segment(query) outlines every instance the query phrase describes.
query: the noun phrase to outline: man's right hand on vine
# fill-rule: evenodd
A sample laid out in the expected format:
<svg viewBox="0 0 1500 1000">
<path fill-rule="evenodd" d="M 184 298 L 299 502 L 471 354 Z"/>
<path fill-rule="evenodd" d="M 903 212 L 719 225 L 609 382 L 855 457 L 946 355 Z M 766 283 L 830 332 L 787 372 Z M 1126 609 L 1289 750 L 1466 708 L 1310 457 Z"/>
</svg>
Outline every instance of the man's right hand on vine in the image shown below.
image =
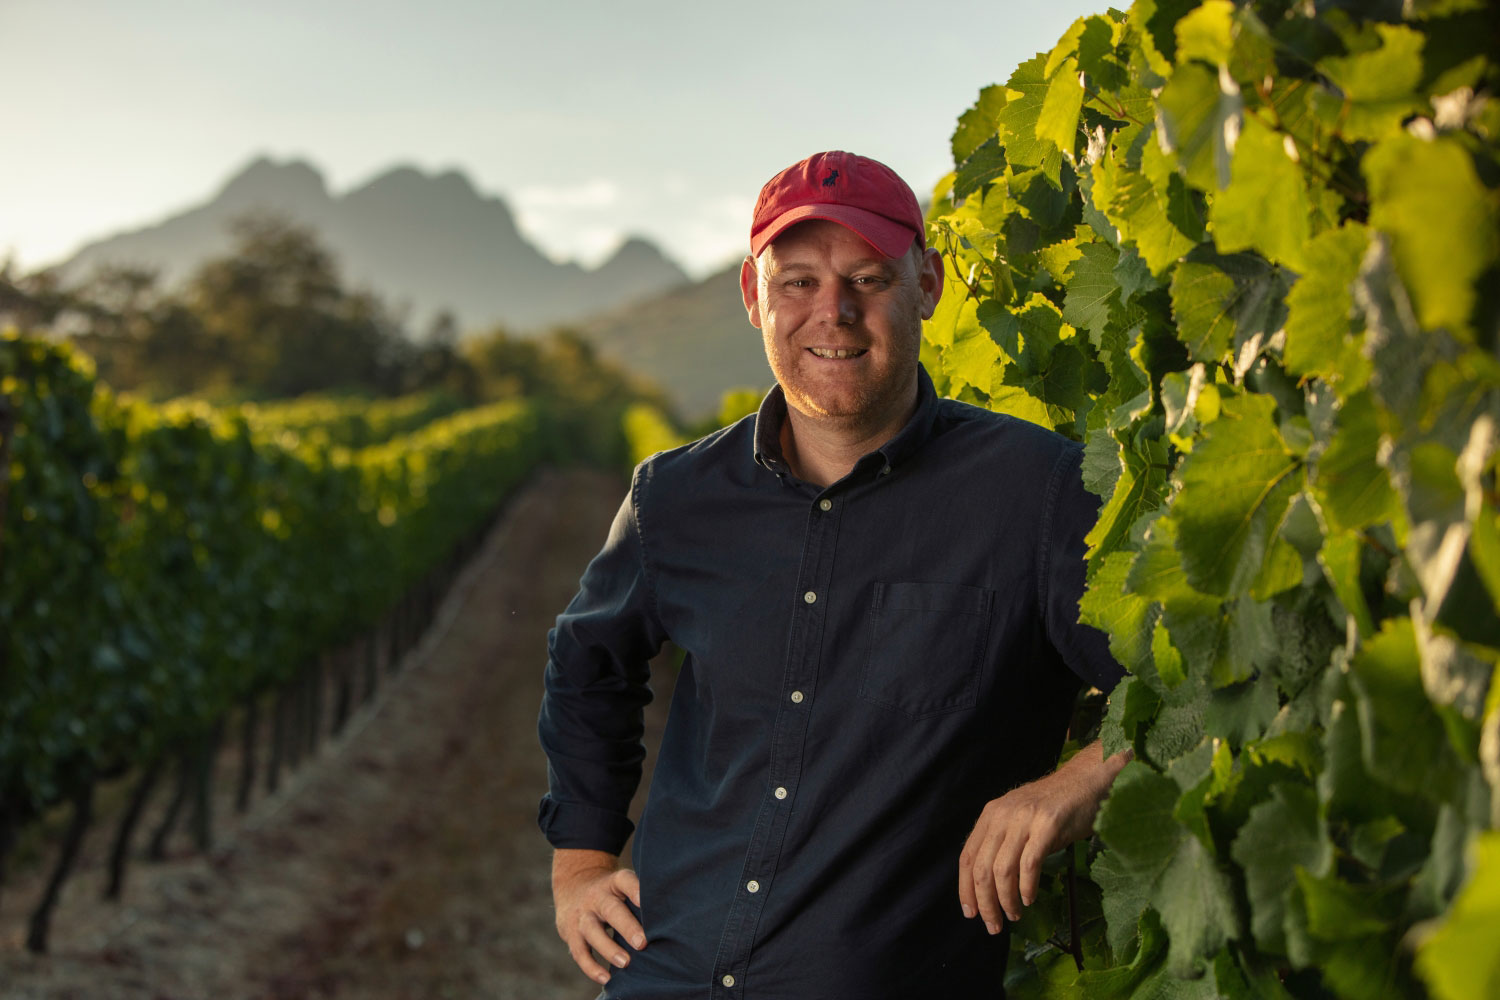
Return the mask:
<svg viewBox="0 0 1500 1000">
<path fill-rule="evenodd" d="M 639 882 L 635 872 L 619 867 L 618 858 L 606 852 L 581 849 L 559 849 L 554 852 L 552 882 L 557 930 L 578 967 L 596 983 L 608 983 L 610 971 L 595 957 L 595 953 L 621 969 L 629 963 L 629 955 L 610 934 L 611 928 L 638 951 L 646 946 L 644 930 L 626 903 L 627 899 L 640 907 Z"/>
</svg>

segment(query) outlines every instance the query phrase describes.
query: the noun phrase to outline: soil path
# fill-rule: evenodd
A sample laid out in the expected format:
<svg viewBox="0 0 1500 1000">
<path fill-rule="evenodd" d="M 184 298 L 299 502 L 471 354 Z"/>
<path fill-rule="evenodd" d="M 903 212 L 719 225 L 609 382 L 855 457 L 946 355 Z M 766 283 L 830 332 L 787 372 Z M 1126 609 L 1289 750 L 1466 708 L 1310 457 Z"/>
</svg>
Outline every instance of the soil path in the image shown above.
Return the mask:
<svg viewBox="0 0 1500 1000">
<path fill-rule="evenodd" d="M 545 787 L 545 763 L 534 737 L 546 632 L 603 538 L 623 490 L 622 482 L 596 472 L 545 472 L 521 492 L 451 595 L 436 625 L 375 703 L 275 796 L 260 801 L 244 819 L 221 823 L 219 843 L 208 858 L 179 849 L 166 863 L 134 865 L 123 905 L 97 903 L 106 833 L 95 830 L 57 915 L 51 955 L 36 958 L 20 951 L 22 909 L 44 872 L 21 872 L 0 902 L 0 998 L 7 1000 L 252 1000 L 493 998 L 527 1000 L 586 1000 L 598 993 L 572 964 L 553 929 L 548 872 L 550 851 L 535 827 L 536 804 Z M 657 699 L 648 710 L 648 741 L 663 723 L 672 671 L 658 668 Z"/>
</svg>

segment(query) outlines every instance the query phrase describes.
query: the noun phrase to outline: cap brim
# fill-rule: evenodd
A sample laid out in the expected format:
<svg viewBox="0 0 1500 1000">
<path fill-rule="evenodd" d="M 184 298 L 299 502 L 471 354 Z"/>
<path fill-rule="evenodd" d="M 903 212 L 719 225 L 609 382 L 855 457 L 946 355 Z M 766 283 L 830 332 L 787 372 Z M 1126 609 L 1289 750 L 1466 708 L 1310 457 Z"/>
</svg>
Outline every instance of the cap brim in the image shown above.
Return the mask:
<svg viewBox="0 0 1500 1000">
<path fill-rule="evenodd" d="M 819 219 L 835 222 L 856 233 L 884 256 L 894 258 L 905 254 L 919 234 L 915 230 L 882 216 L 857 207 L 839 204 L 819 203 L 795 207 L 782 214 L 752 239 L 751 246 L 752 256 L 758 257 L 765 247 L 791 226 L 803 221 Z"/>
</svg>

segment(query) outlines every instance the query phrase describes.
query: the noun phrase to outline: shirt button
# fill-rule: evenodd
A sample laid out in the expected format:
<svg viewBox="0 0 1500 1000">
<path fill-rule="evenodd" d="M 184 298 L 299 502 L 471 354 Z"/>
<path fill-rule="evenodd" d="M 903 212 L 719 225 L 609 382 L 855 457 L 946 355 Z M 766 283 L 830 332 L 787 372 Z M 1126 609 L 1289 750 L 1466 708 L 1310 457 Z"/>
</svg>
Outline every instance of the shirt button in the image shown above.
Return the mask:
<svg viewBox="0 0 1500 1000">
<path fill-rule="evenodd" d="M 787 789 L 784 787 L 777 787 L 774 791 L 775 797 L 779 800 L 783 800 L 787 797 L 788 793 Z"/>
<path fill-rule="evenodd" d="M 831 500 L 826 498 L 819 501 L 819 508 L 825 512 L 831 510 L 833 505 Z"/>
<path fill-rule="evenodd" d="M 722 984 L 727 988 L 732 988 L 735 983 L 735 978 L 729 974 L 725 974 L 721 980 Z"/>
<path fill-rule="evenodd" d="M 810 590 L 804 594 L 803 600 L 808 604 L 813 604 L 817 598 L 816 592 Z"/>
<path fill-rule="evenodd" d="M 890 465 L 885 465 L 880 471 L 879 475 L 883 476 L 888 475 L 892 470 Z"/>
<path fill-rule="evenodd" d="M 804 698 L 803 692 L 796 690 L 791 693 L 790 697 L 792 702 L 799 704 L 803 702 Z"/>
<path fill-rule="evenodd" d="M 746 884 L 747 891 L 753 894 L 758 892 L 760 888 L 759 882 L 755 880 L 751 880 Z"/>
</svg>

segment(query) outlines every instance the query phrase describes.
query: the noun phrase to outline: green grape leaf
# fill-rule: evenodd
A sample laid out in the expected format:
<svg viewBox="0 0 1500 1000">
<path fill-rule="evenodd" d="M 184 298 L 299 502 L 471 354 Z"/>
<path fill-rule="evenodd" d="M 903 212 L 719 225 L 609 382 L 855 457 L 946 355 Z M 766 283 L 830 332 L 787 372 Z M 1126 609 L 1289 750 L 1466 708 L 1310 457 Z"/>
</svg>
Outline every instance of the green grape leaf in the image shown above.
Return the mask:
<svg viewBox="0 0 1500 1000">
<path fill-rule="evenodd" d="M 1395 937 L 1389 933 L 1382 935 L 1373 934 L 1332 943 L 1317 943 L 1313 944 L 1316 965 L 1323 981 L 1334 995 L 1361 1000 L 1408 1000 L 1415 995 L 1415 985 L 1405 973 Z"/>
<path fill-rule="evenodd" d="M 1178 687 L 1187 677 L 1184 661 L 1180 652 L 1171 644 L 1170 635 L 1165 626 L 1158 622 L 1152 631 L 1150 648 L 1152 659 L 1163 685 L 1169 690 Z"/>
<path fill-rule="evenodd" d="M 956 270 L 958 263 L 948 255 L 944 255 L 945 283 L 943 293 L 932 315 L 923 325 L 923 340 L 939 348 L 950 348 L 956 341 L 971 336 L 978 323 L 976 301 L 963 277 Z"/>
<path fill-rule="evenodd" d="M 1340 130 L 1346 139 L 1378 140 L 1396 131 L 1405 116 L 1421 108 L 1422 103 L 1414 92 L 1421 78 L 1423 35 L 1408 25 L 1372 24 L 1382 43 L 1378 49 L 1322 59 L 1317 66 L 1343 93 L 1343 112 Z"/>
<path fill-rule="evenodd" d="M 1401 516 L 1400 502 L 1386 469 L 1379 461 L 1382 434 L 1374 402 L 1368 392 L 1361 392 L 1346 400 L 1336 415 L 1337 428 L 1329 444 L 1318 460 L 1310 478 L 1311 490 L 1331 536 L 1395 519 Z"/>
<path fill-rule="evenodd" d="M 1132 592 L 1171 606 L 1184 605 L 1195 607 L 1203 595 L 1189 586 L 1177 548 L 1177 525 L 1169 518 L 1158 518 L 1152 522 L 1131 568 L 1126 587 Z"/>
<path fill-rule="evenodd" d="M 1005 152 L 996 136 L 990 136 L 960 165 L 954 180 L 952 194 L 955 199 L 964 199 L 1004 176 L 1007 166 Z"/>
<path fill-rule="evenodd" d="M 1129 15 L 1131 23 L 1139 29 L 1142 36 L 1140 40 L 1153 70 L 1158 73 L 1169 74 L 1177 56 L 1175 26 L 1180 19 L 1197 5 L 1197 0 L 1145 0 L 1130 7 Z"/>
<path fill-rule="evenodd" d="M 1306 786 L 1280 783 L 1272 788 L 1272 798 L 1251 808 L 1248 821 L 1239 829 L 1230 854 L 1243 869 L 1251 911 L 1251 929 L 1260 950 L 1281 954 L 1287 950 L 1283 928 L 1288 897 L 1296 881 L 1295 871 L 1300 867 L 1319 877 L 1330 873 L 1334 850 L 1320 819 L 1316 793 Z"/>
<path fill-rule="evenodd" d="M 1232 136 L 1238 135 L 1243 112 L 1243 101 L 1237 89 L 1225 92 L 1217 74 L 1195 63 L 1188 63 L 1178 68 L 1159 96 L 1161 134 L 1176 155 L 1190 185 L 1210 192 L 1226 187 L 1231 180 Z"/>
<path fill-rule="evenodd" d="M 1494 932 L 1500 924 L 1500 832 L 1488 831 L 1477 836 L 1473 844 L 1472 876 L 1440 923 L 1421 939 L 1415 960 L 1416 970 L 1428 986 L 1436 1000 L 1462 1000 L 1500 995 L 1500 936 Z"/>
<path fill-rule="evenodd" d="M 1360 555 L 1364 542 L 1358 533 L 1349 532 L 1342 534 L 1329 533 L 1317 558 L 1335 595 L 1353 621 L 1361 638 L 1368 638 L 1375 632 L 1371 612 L 1360 585 Z"/>
<path fill-rule="evenodd" d="M 1062 319 L 1078 329 L 1087 329 L 1101 336 L 1108 321 L 1111 303 L 1117 301 L 1119 290 L 1113 273 L 1119 254 L 1107 245 L 1099 243 L 1086 243 L 1078 246 L 1081 257 L 1073 263 L 1068 277 Z"/>
<path fill-rule="evenodd" d="M 1308 244 L 1305 254 L 1305 269 L 1288 294 L 1285 346 L 1282 359 L 1289 372 L 1299 375 L 1315 375 L 1340 386 L 1341 396 L 1357 390 L 1368 379 L 1369 361 L 1360 353 L 1358 340 L 1351 336 L 1354 303 L 1352 288 L 1369 241 L 1368 229 L 1356 222 L 1320 233 Z"/>
<path fill-rule="evenodd" d="M 1116 551 L 1104 557 L 1090 578 L 1085 592 L 1079 603 L 1080 621 L 1099 629 L 1109 636 L 1111 653 L 1126 670 L 1138 674 L 1150 666 L 1152 629 L 1155 617 L 1154 604 L 1149 600 L 1127 591 L 1125 585 L 1132 557 L 1129 552 Z"/>
<path fill-rule="evenodd" d="M 1056 178 L 1061 166 L 1061 155 L 1054 142 L 1038 138 L 1038 124 L 1049 87 L 1045 73 L 1046 56 L 1039 54 L 1019 65 L 1007 82 L 1007 103 L 997 116 L 1008 162 L 1016 166 L 1040 166 L 1048 177 Z"/>
<path fill-rule="evenodd" d="M 1470 541 L 1470 557 L 1496 609 L 1500 612 L 1500 522 L 1493 507 L 1486 503 L 1481 505 L 1474 521 Z"/>
<path fill-rule="evenodd" d="M 1181 64 L 1194 59 L 1202 60 L 1212 65 L 1228 64 L 1233 46 L 1234 6 L 1229 0 L 1205 0 L 1202 4 L 1186 14 L 1174 25 L 1177 45 L 1176 61 Z"/>
<path fill-rule="evenodd" d="M 1178 326 L 1178 335 L 1196 361 L 1218 362 L 1232 347 L 1237 348 L 1253 339 L 1269 337 L 1279 327 L 1284 308 L 1285 275 L 1256 258 L 1242 254 L 1213 260 L 1187 260 L 1176 269 L 1170 287 L 1173 316 Z"/>
<path fill-rule="evenodd" d="M 1006 367 L 1004 384 L 1021 388 L 1050 407 L 1055 407 L 1063 411 L 1074 411 L 1086 405 L 1090 399 L 1083 388 L 1086 359 L 1078 347 L 1071 342 L 1061 342 L 1046 353 L 1044 360 L 1039 360 L 1024 348 L 1017 364 Z"/>
<path fill-rule="evenodd" d="M 1397 803 L 1385 785 L 1373 779 L 1365 766 L 1363 743 L 1359 714 L 1355 706 L 1341 700 L 1332 705 L 1324 735 L 1323 757 L 1325 766 L 1317 778 L 1319 795 L 1330 821 L 1366 822 L 1381 819 L 1396 812 Z"/>
<path fill-rule="evenodd" d="M 1120 252 L 1113 271 L 1113 278 L 1118 287 L 1121 304 L 1128 305 L 1132 297 L 1151 290 L 1159 286 L 1146 263 L 1134 247 L 1126 247 Z"/>
<path fill-rule="evenodd" d="M 1222 255 L 1252 249 L 1266 258 L 1300 272 L 1305 269 L 1304 251 L 1311 234 L 1310 218 L 1312 210 L 1300 166 L 1287 152 L 1281 134 L 1263 125 L 1257 117 L 1246 116 L 1231 161 L 1231 183 L 1210 201 L 1209 216 L 1216 246 Z"/>
<path fill-rule="evenodd" d="M 1209 697 L 1208 706 L 1203 713 L 1203 723 L 1208 730 L 1231 747 L 1239 748 L 1262 737 L 1274 721 L 1281 706 L 1277 699 L 1277 682 L 1264 673 L 1256 678 L 1218 688 Z M 1229 670 L 1221 670 L 1214 675 L 1215 684 L 1229 674 Z M 1230 633 L 1229 649 L 1233 649 L 1233 633 Z"/>
<path fill-rule="evenodd" d="M 1272 542 L 1261 571 L 1252 584 L 1251 595 L 1256 601 L 1267 601 L 1274 596 L 1302 583 L 1304 575 L 1304 564 L 1300 552 L 1280 534 Z"/>
<path fill-rule="evenodd" d="M 1087 435 L 1081 473 L 1086 488 L 1102 500 L 1111 496 L 1119 480 L 1122 468 L 1120 453 L 1121 447 L 1109 431 L 1101 427 L 1093 429 Z"/>
<path fill-rule="evenodd" d="M 1495 260 L 1500 250 L 1500 233 L 1493 194 L 1479 179 L 1470 156 L 1458 142 L 1444 138 L 1425 140 L 1402 132 L 1377 143 L 1360 163 L 1371 194 L 1370 226 L 1391 236 L 1390 251 L 1402 281 L 1408 290 L 1418 321 L 1425 330 L 1444 328 L 1462 336 L 1470 334 L 1477 279 Z"/>
<path fill-rule="evenodd" d="M 1207 695 L 1189 684 L 1182 684 L 1171 692 L 1174 702 L 1164 704 L 1158 714 L 1154 725 L 1147 731 L 1143 748 L 1148 759 L 1159 765 L 1165 766 L 1190 751 L 1201 743 L 1204 735 Z M 1176 700 L 1187 698 L 1194 694 L 1198 696 L 1190 700 Z"/>
<path fill-rule="evenodd" d="M 1443 725 L 1424 692 L 1415 628 L 1410 618 L 1392 618 L 1383 622 L 1379 633 L 1359 650 L 1350 663 L 1350 682 L 1358 696 L 1357 703 L 1363 762 L 1369 773 L 1404 792 L 1447 798 L 1454 784 L 1453 761 Z"/>
<path fill-rule="evenodd" d="M 1150 883 L 1125 867 L 1114 851 L 1104 851 L 1090 865 L 1089 876 L 1100 888 L 1102 896 L 1102 909 L 1106 924 L 1106 937 L 1111 950 L 1118 956 L 1123 956 L 1138 933 L 1138 927 L 1149 901 Z"/>
<path fill-rule="evenodd" d="M 1104 843 L 1115 855 L 1118 873 L 1139 879 L 1149 884 L 1166 869 L 1185 833 L 1172 816 L 1180 793 L 1175 782 L 1137 760 L 1125 766 L 1112 784 L 1109 795 L 1101 806 L 1096 822 L 1096 831 Z"/>
<path fill-rule="evenodd" d="M 1049 54 L 1044 71 L 1049 80 L 1068 58 L 1074 57 L 1077 67 L 1089 72 L 1113 51 L 1113 24 L 1106 17 L 1092 16 L 1085 18 L 1080 18 L 1072 24 Z"/>
<path fill-rule="evenodd" d="M 1071 160 L 1077 139 L 1080 115 L 1084 98 L 1084 92 L 1075 60 L 1067 57 L 1050 75 L 1045 97 L 1036 124 L 1037 140 L 1053 144 Z"/>
<path fill-rule="evenodd" d="M 1051 178 L 1041 169 L 1031 169 L 1012 173 L 1008 183 L 1008 193 L 1025 217 L 1034 221 L 1049 237 L 1045 242 L 1050 243 L 1064 223 L 1070 208 L 1073 189 L 1071 182 L 1059 188 L 1056 177 Z"/>
<path fill-rule="evenodd" d="M 1105 724 L 1101 728 L 1101 740 L 1105 753 L 1110 756 L 1123 750 L 1135 748 L 1140 730 L 1154 719 L 1162 701 L 1147 680 L 1133 676 L 1125 679 L 1111 692 Z"/>
<path fill-rule="evenodd" d="M 983 87 L 975 104 L 961 115 L 951 140 L 951 151 L 955 164 L 962 164 L 988 139 L 995 137 L 998 126 L 998 118 L 1006 103 L 1006 92 L 1004 86 L 997 84 Z"/>
<path fill-rule="evenodd" d="M 1003 375 L 1001 381 L 991 380 L 992 390 L 988 404 L 988 408 L 997 412 L 1005 413 L 1049 429 L 1055 426 L 1055 412 L 1027 389 L 1008 383 Z M 1015 366 L 1006 366 L 1008 371 Z"/>
<path fill-rule="evenodd" d="M 976 319 L 1007 358 L 1012 360 L 1020 355 L 1020 324 L 1013 312 L 997 299 L 985 299 L 977 306 Z"/>
<path fill-rule="evenodd" d="M 1100 206 L 1103 213 L 1118 230 L 1122 239 L 1132 241 L 1154 275 L 1161 275 L 1197 244 L 1203 232 L 1202 220 L 1184 181 L 1174 173 L 1168 178 L 1165 192 L 1159 190 L 1145 175 L 1124 169 L 1115 186 L 1113 198 L 1107 206 Z"/>
<path fill-rule="evenodd" d="M 1038 260 L 1059 283 L 1073 263 L 1082 257 L 1077 241 L 1067 240 L 1041 248 L 1037 253 Z"/>
<path fill-rule="evenodd" d="M 1465 851 L 1469 838 L 1469 824 L 1464 818 L 1460 808 L 1451 803 L 1443 803 L 1439 809 L 1428 856 L 1413 881 L 1407 905 L 1407 912 L 1422 919 L 1428 919 L 1438 916 L 1449 909 L 1452 901 L 1461 888 L 1467 874 Z M 1379 824 L 1365 824 L 1359 832 L 1369 831 L 1367 838 L 1380 843 L 1371 845 L 1366 853 L 1376 856 L 1375 867 L 1379 865 L 1387 843 L 1401 832 L 1402 826 L 1392 818 L 1383 830 Z"/>
<path fill-rule="evenodd" d="M 976 323 L 971 330 L 964 323 L 964 330 L 968 335 L 956 340 L 942 355 L 944 367 L 951 378 L 973 386 L 982 393 L 989 395 L 991 390 L 992 373 L 996 363 L 1001 357 L 1001 350 L 982 327 Z M 973 303 L 966 303 L 967 310 Z"/>
<path fill-rule="evenodd" d="M 1247 592 L 1261 571 L 1268 549 L 1292 498 L 1302 487 L 1302 465 L 1282 440 L 1273 418 L 1274 402 L 1267 396 L 1241 395 L 1224 402 L 1221 415 L 1177 471 L 1183 488 L 1170 514 L 1178 529 L 1177 541 L 1189 582 L 1203 593 L 1229 597 Z"/>
<path fill-rule="evenodd" d="M 1159 912 L 1170 939 L 1168 967 L 1179 977 L 1196 976 L 1201 972 L 1204 960 L 1212 957 L 1230 939 L 1239 936 L 1239 922 L 1230 881 L 1211 853 L 1196 836 L 1179 837 L 1170 862 L 1159 878 L 1151 896 L 1151 904 Z"/>
<path fill-rule="evenodd" d="M 1349 883 L 1335 874 L 1317 875 L 1305 868 L 1295 871 L 1295 878 L 1306 906 L 1308 931 L 1314 937 L 1324 941 L 1345 941 L 1384 933 L 1390 928 L 1392 897 L 1381 892 L 1379 888 Z"/>
<path fill-rule="evenodd" d="M 1161 466 L 1161 445 L 1153 441 L 1151 448 L 1152 453 L 1143 454 L 1129 447 L 1122 452 L 1123 467 L 1113 494 L 1103 505 L 1095 525 L 1086 537 L 1089 559 L 1114 551 L 1124 544 L 1130 529 L 1141 516 L 1159 505 L 1166 489 L 1166 472 Z"/>
</svg>

